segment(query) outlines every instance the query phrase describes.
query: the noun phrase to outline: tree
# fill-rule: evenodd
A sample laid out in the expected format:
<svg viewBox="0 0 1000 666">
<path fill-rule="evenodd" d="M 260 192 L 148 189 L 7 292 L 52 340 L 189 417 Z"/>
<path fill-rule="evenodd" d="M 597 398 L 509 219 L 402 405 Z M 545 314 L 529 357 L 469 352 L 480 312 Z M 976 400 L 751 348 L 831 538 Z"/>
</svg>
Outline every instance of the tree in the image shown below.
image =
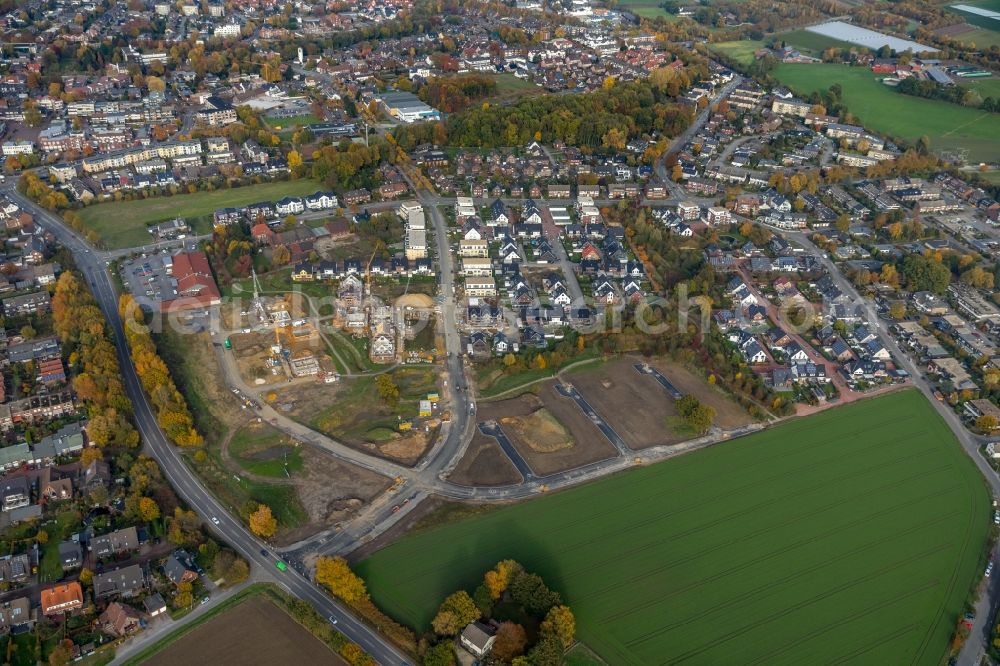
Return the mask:
<svg viewBox="0 0 1000 666">
<path fill-rule="evenodd" d="M 679 415 L 686 419 L 700 404 L 700 402 L 696 396 L 688 394 L 679 399 L 675 405 Z"/>
<path fill-rule="evenodd" d="M 508 560 L 499 561 L 493 570 L 487 571 L 484 577 L 484 584 L 489 592 L 492 600 L 499 600 L 504 592 L 506 591 L 514 577 L 523 572 L 523 568 L 520 564 L 513 560 Z"/>
<path fill-rule="evenodd" d="M 837 230 L 843 232 L 847 232 L 850 226 L 851 221 L 849 216 L 845 214 L 841 214 L 836 220 L 834 225 Z"/>
<path fill-rule="evenodd" d="M 901 320 L 906 316 L 906 306 L 904 302 L 900 301 L 895 301 L 890 305 L 889 312 L 890 316 L 894 319 Z"/>
<path fill-rule="evenodd" d="M 336 557 L 320 557 L 316 563 L 316 581 L 328 587 L 333 595 L 348 603 L 353 604 L 368 597 L 364 581 L 352 571 L 343 557 Z"/>
<path fill-rule="evenodd" d="M 36 331 L 33 327 L 29 325 L 25 325 L 20 329 L 20 333 L 23 338 L 28 339 L 33 339 L 36 335 Z"/>
<path fill-rule="evenodd" d="M 453 641 L 447 640 L 436 644 L 428 649 L 424 654 L 422 662 L 424 666 L 454 666 L 456 663 L 455 654 L 455 650 Z"/>
<path fill-rule="evenodd" d="M 269 538 L 275 534 L 277 527 L 277 521 L 273 516 L 270 507 L 264 504 L 260 504 L 256 510 L 249 516 L 249 525 L 251 532 L 257 536 L 264 538 Z"/>
<path fill-rule="evenodd" d="M 448 596 L 441 605 L 436 616 L 432 621 L 432 626 L 438 635 L 453 636 L 462 630 L 465 626 L 481 617 L 480 611 L 471 597 L 463 589 Z"/>
<path fill-rule="evenodd" d="M 531 613 L 537 615 L 544 615 L 551 607 L 561 603 L 561 598 L 558 593 L 549 589 L 540 576 L 522 571 L 511 581 L 510 594 L 514 601 L 523 606 Z"/>
<path fill-rule="evenodd" d="M 192 592 L 193 588 L 191 582 L 182 582 L 177 587 L 177 591 L 174 597 L 172 604 L 175 609 L 180 609 L 192 605 L 193 601 L 193 596 Z"/>
<path fill-rule="evenodd" d="M 144 522 L 151 522 L 160 518 L 161 514 L 160 509 L 155 500 L 149 497 L 142 497 L 139 501 L 139 517 Z"/>
<path fill-rule="evenodd" d="M 975 424 L 976 428 L 982 431 L 987 432 L 994 430 L 998 427 L 998 421 L 996 417 L 992 415 L 987 414 L 981 416 L 976 419 Z"/>
<path fill-rule="evenodd" d="M 303 160 L 301 156 L 298 151 L 290 150 L 287 156 L 287 161 L 289 169 L 295 171 L 303 166 Z"/>
<path fill-rule="evenodd" d="M 500 624 L 496 634 L 496 638 L 492 650 L 493 655 L 503 661 L 508 662 L 514 658 L 523 654 L 525 648 L 527 644 L 527 638 L 524 628 L 519 624 L 510 621 L 506 621 Z"/>
<path fill-rule="evenodd" d="M 567 650 L 572 645 L 575 634 L 575 618 L 570 608 L 564 605 L 559 605 L 550 609 L 540 626 L 541 633 L 556 636 Z"/>
<path fill-rule="evenodd" d="M 558 666 L 562 664 L 564 652 L 563 646 L 559 639 L 552 635 L 543 635 L 529 652 L 527 656 L 530 663 L 534 666 Z"/>
<path fill-rule="evenodd" d="M 686 422 L 691 429 L 700 434 L 707 432 L 711 427 L 717 411 L 712 407 L 708 405 L 700 404 L 686 417 Z"/>
<path fill-rule="evenodd" d="M 276 247 L 272 250 L 272 264 L 276 266 L 285 266 L 290 260 L 291 256 L 290 251 L 285 245 L 281 244 Z"/>
<path fill-rule="evenodd" d="M 389 374 L 386 373 L 376 376 L 376 386 L 380 397 L 384 403 L 393 408 L 398 404 L 400 396 L 400 389 Z"/>
<path fill-rule="evenodd" d="M 246 580 L 249 575 L 249 566 L 246 560 L 236 557 L 226 573 L 225 577 L 227 584 L 232 585 L 238 584 Z"/>
<path fill-rule="evenodd" d="M 39 545 L 44 545 L 48 542 L 49 538 L 48 533 L 44 530 L 40 530 L 36 535 L 35 539 Z"/>
<path fill-rule="evenodd" d="M 618 128 L 612 128 L 606 132 L 602 138 L 602 145 L 606 148 L 611 148 L 617 150 L 624 150 L 626 143 L 626 138 L 624 133 Z"/>
</svg>

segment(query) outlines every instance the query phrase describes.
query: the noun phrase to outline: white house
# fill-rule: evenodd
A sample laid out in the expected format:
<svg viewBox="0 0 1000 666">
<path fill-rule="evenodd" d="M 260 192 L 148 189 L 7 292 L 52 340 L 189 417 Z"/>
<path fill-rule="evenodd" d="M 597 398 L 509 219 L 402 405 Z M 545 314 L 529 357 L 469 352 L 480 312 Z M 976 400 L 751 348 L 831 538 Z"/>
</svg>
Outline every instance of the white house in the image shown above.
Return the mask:
<svg viewBox="0 0 1000 666">
<path fill-rule="evenodd" d="M 285 197 L 278 201 L 275 205 L 276 210 L 279 215 L 284 215 L 299 214 L 305 211 L 305 205 L 302 199 L 298 197 Z"/>
<path fill-rule="evenodd" d="M 338 206 L 338 200 L 335 194 L 331 192 L 325 192 L 319 191 L 305 198 L 305 206 L 310 210 L 326 210 L 334 208 Z"/>
</svg>

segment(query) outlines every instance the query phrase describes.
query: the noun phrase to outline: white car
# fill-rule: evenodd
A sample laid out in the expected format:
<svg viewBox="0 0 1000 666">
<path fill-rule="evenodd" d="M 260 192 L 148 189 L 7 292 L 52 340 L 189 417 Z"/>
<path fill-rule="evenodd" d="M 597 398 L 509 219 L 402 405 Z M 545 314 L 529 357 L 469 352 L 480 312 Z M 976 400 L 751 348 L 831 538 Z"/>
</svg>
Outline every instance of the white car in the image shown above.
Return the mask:
<svg viewBox="0 0 1000 666">
<path fill-rule="evenodd" d="M 990 577 L 993 570 L 994 565 L 994 561 L 990 561 L 984 573 L 985 577 Z"/>
<path fill-rule="evenodd" d="M 337 618 L 334 618 L 336 617 L 332 615 L 328 618 L 331 623 L 331 624 L 336 625 L 338 622 Z"/>
<path fill-rule="evenodd" d="M 220 523 L 219 519 L 217 517 L 213 516 L 211 519 L 211 520 L 215 525 L 219 525 Z"/>
</svg>

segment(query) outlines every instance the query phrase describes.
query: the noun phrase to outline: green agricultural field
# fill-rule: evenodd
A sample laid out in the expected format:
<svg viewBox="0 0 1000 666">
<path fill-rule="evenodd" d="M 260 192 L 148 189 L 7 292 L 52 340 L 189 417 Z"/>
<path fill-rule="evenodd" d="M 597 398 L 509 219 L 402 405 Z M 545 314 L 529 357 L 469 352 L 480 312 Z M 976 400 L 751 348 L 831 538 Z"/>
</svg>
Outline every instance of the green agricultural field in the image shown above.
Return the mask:
<svg viewBox="0 0 1000 666">
<path fill-rule="evenodd" d="M 752 63 L 754 59 L 754 53 L 759 49 L 765 46 L 764 41 L 754 40 L 743 40 L 741 41 L 719 42 L 709 44 L 709 49 L 718 52 L 730 58 L 739 63 L 746 64 Z"/>
<path fill-rule="evenodd" d="M 928 135 L 933 150 L 969 149 L 969 161 L 990 161 L 1000 154 L 1000 114 L 983 112 L 935 100 L 924 99 L 902 94 L 881 83 L 868 69 L 835 64 L 781 64 L 771 73 L 778 81 L 803 95 L 827 89 L 836 82 L 843 88 L 843 98 L 849 110 L 869 129 L 914 142 L 922 135 Z"/>
<path fill-rule="evenodd" d="M 128 201 L 111 202 L 92 205 L 77 211 L 86 227 L 95 231 L 108 248 L 122 248 L 139 246 L 151 242 L 147 227 L 153 224 L 178 217 L 187 218 L 197 234 L 211 231 L 211 215 L 218 208 L 241 206 L 261 201 L 274 201 L 287 196 L 300 196 L 312 193 L 324 187 L 312 179 L 290 181 L 272 182 L 243 187 Z"/>
<path fill-rule="evenodd" d="M 426 630 L 439 601 L 456 589 L 474 590 L 484 571 L 502 558 L 513 558 L 544 577 L 576 612 L 578 637 L 605 661 L 617 664 L 707 664 L 902 663 L 935 666 L 940 663 L 964 603 L 985 562 L 984 545 L 990 526 L 990 497 L 980 475 L 943 422 L 917 391 L 903 391 L 784 424 L 768 431 L 569 490 L 414 534 L 380 551 L 357 565 L 380 608 L 417 629 Z"/>
</svg>

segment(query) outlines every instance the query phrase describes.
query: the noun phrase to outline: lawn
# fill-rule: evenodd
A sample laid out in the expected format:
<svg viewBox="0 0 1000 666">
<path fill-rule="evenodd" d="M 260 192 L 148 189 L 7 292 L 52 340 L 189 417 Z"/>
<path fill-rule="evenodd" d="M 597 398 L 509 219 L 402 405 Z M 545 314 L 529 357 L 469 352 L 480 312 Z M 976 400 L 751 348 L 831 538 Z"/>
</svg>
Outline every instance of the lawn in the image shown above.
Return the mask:
<svg viewBox="0 0 1000 666">
<path fill-rule="evenodd" d="M 839 83 L 843 90 L 843 98 L 848 108 L 864 125 L 872 130 L 915 142 L 922 135 L 928 135 L 933 150 L 969 149 L 969 161 L 988 161 L 1000 154 L 1000 114 L 983 112 L 935 100 L 924 99 L 902 94 L 881 83 L 868 69 L 835 64 L 781 64 L 771 73 L 776 79 L 802 95 L 807 95 L 814 91 L 825 90 L 835 83 Z"/>
<path fill-rule="evenodd" d="M 300 449 L 296 446 L 289 443 L 288 438 L 278 431 L 266 425 L 256 424 L 249 424 L 244 426 L 234 434 L 229 444 L 229 451 L 234 460 L 245 470 L 261 476 L 285 478 L 301 470 L 303 465 Z"/>
<path fill-rule="evenodd" d="M 765 46 L 764 41 L 754 40 L 743 40 L 741 41 L 719 42 L 709 44 L 709 49 L 718 52 L 730 58 L 734 61 L 746 65 L 752 63 L 754 59 L 754 53 L 759 49 Z"/>
<path fill-rule="evenodd" d="M 841 662 L 939 664 L 964 603 L 985 562 L 984 544 L 990 527 L 990 500 L 985 484 L 944 423 L 917 391 L 905 391 L 839 408 L 645 468 L 415 534 L 380 551 L 357 565 L 379 607 L 417 629 L 427 629 L 438 602 L 455 589 L 473 590 L 485 570 L 504 557 L 517 559 L 560 591 L 577 616 L 578 637 L 608 663 L 796 664 Z"/>
<path fill-rule="evenodd" d="M 151 242 L 152 238 L 146 229 L 149 225 L 179 217 L 187 219 L 197 233 L 208 233 L 211 229 L 211 214 L 218 208 L 242 206 L 261 201 L 275 201 L 286 196 L 300 196 L 312 193 L 322 188 L 322 184 L 310 179 L 272 182 L 236 188 L 159 197 L 130 201 L 108 202 L 85 207 L 78 212 L 86 227 L 94 230 L 108 248 L 123 248 L 140 246 Z"/>
</svg>

